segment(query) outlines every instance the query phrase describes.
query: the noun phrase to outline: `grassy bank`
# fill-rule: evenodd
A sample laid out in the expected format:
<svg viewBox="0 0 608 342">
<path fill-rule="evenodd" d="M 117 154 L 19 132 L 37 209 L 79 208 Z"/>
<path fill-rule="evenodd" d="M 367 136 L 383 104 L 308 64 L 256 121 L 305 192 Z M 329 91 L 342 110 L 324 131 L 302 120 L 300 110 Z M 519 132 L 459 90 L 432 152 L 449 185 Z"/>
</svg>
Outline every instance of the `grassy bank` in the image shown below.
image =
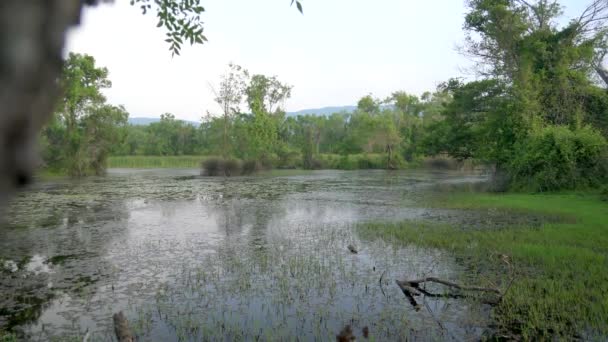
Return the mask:
<svg viewBox="0 0 608 342">
<path fill-rule="evenodd" d="M 111 168 L 200 168 L 202 160 L 207 157 L 199 156 L 113 156 L 108 158 L 108 167 Z"/>
<path fill-rule="evenodd" d="M 493 209 L 561 216 L 567 218 L 566 223 L 545 223 L 538 227 L 519 227 L 491 230 L 464 230 L 457 227 L 419 222 L 405 222 L 398 224 L 370 224 L 359 226 L 362 237 L 388 239 L 396 243 L 413 244 L 443 249 L 451 252 L 471 270 L 478 283 L 497 283 L 506 289 L 509 279 L 506 262 L 500 260 L 506 255 L 515 272 L 515 280 L 494 313 L 500 331 L 514 333 L 525 339 L 556 337 L 572 338 L 576 336 L 585 339 L 605 339 L 608 334 L 608 203 L 601 201 L 597 194 L 468 194 L 461 193 L 440 198 L 433 204 L 441 207 L 463 209 Z"/>
<path fill-rule="evenodd" d="M 113 156 L 108 159 L 108 168 L 199 168 L 203 160 L 213 158 L 210 156 Z M 338 154 L 320 154 L 315 156 L 314 161 L 314 165 L 315 169 L 334 169 L 345 170 L 368 169 L 382 169 L 386 168 L 386 156 L 383 154 L 377 154 L 370 153 L 366 154 L 336 155 Z M 303 169 L 301 154 L 288 160 L 282 160 L 278 157 L 273 155 L 269 161 L 275 169 Z M 408 168 L 419 165 L 419 163 L 408 163 L 401 161 L 396 164 L 401 168 Z"/>
</svg>

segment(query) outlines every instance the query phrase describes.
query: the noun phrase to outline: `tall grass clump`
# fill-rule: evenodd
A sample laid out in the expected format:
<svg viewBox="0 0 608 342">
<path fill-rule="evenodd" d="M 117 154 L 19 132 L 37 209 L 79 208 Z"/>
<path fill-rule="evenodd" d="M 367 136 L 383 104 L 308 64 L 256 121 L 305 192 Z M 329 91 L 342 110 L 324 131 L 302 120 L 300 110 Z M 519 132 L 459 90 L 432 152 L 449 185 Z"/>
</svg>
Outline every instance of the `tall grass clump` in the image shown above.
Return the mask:
<svg viewBox="0 0 608 342">
<path fill-rule="evenodd" d="M 108 158 L 108 167 L 111 168 L 199 168 L 201 160 L 205 158 L 201 156 L 112 156 Z"/>
</svg>

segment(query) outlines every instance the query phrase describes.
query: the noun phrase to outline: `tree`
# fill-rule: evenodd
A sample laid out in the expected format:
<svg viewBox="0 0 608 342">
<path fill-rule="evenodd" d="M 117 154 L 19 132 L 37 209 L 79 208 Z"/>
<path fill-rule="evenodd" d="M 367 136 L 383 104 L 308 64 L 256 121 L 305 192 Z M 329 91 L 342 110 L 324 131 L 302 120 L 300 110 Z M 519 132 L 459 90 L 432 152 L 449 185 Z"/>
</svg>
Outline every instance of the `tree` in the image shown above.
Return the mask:
<svg viewBox="0 0 608 342">
<path fill-rule="evenodd" d="M 538 117 L 551 124 L 564 124 L 573 125 L 589 114 L 584 112 L 584 99 L 589 95 L 585 93 L 592 81 L 591 75 L 599 66 L 606 53 L 606 33 L 608 29 L 608 6 L 605 1 L 594 0 L 577 19 L 562 27 L 558 26 L 556 20 L 561 13 L 561 6 L 557 1 L 541 0 L 532 1 L 520 0 L 470 0 L 469 5 L 470 10 L 465 19 L 465 27 L 467 38 L 464 52 L 477 62 L 478 72 L 484 76 L 500 78 L 512 86 L 517 95 L 526 106 L 525 110 L 531 119 Z"/>
<path fill-rule="evenodd" d="M 402 112 L 417 116 L 419 115 L 421 110 L 421 106 L 420 101 L 417 96 L 408 94 L 404 91 L 399 91 L 392 93 L 390 97 L 384 102 L 388 103 L 392 103 L 396 109 Z"/>
<path fill-rule="evenodd" d="M 373 98 L 371 94 L 370 94 L 363 97 L 358 101 L 357 108 L 361 111 L 369 114 L 378 113 L 380 109 L 380 101 L 376 99 Z"/>
<path fill-rule="evenodd" d="M 124 131 L 120 129 L 127 124 L 129 115 L 123 106 L 115 106 L 104 104 L 92 108 L 88 115 L 84 119 L 84 128 L 86 139 L 82 148 L 86 148 L 86 155 L 89 160 L 87 167 L 93 170 L 96 175 L 103 175 L 107 167 L 107 159 L 113 146 L 122 143 L 125 138 Z"/>
<path fill-rule="evenodd" d="M 111 88 L 111 82 L 108 78 L 108 72 L 107 68 L 97 68 L 93 56 L 70 53 L 64 65 L 60 82 L 61 86 L 64 91 L 63 99 L 60 101 L 58 114 L 62 116 L 67 128 L 67 132 L 68 136 L 72 136 L 79 120 L 91 106 L 105 102 L 105 97 L 101 94 L 102 89 Z"/>
<path fill-rule="evenodd" d="M 240 112 L 240 105 L 242 102 L 249 78 L 249 74 L 247 70 L 237 65 L 230 63 L 228 72 L 221 76 L 220 86 L 218 91 L 211 87 L 215 95 L 214 99 L 222 109 L 224 121 L 223 130 L 222 157 L 227 158 L 228 154 L 228 133 L 230 120 L 232 116 Z"/>
<path fill-rule="evenodd" d="M 293 87 L 282 83 L 278 80 L 276 76 L 268 77 L 264 75 L 257 74 L 252 76 L 245 90 L 245 92 L 247 103 L 252 113 L 263 112 L 271 114 L 275 114 L 282 111 L 281 105 L 283 104 L 285 100 L 291 97 L 291 91 Z"/>
<path fill-rule="evenodd" d="M 106 104 L 106 100 L 100 91 L 111 86 L 106 68 L 96 66 L 94 58 L 90 56 L 70 53 L 64 64 L 64 70 L 59 82 L 64 90 L 64 95 L 57 105 L 56 118 L 43 133 L 47 135 L 45 142 L 46 147 L 49 151 L 45 153 L 47 165 L 52 168 L 64 170 L 71 176 L 79 177 L 94 173 L 99 175 L 105 171 L 107 158 L 113 145 L 121 142 L 124 137 L 121 127 L 126 125 L 128 114 L 123 107 L 117 107 Z"/>
</svg>

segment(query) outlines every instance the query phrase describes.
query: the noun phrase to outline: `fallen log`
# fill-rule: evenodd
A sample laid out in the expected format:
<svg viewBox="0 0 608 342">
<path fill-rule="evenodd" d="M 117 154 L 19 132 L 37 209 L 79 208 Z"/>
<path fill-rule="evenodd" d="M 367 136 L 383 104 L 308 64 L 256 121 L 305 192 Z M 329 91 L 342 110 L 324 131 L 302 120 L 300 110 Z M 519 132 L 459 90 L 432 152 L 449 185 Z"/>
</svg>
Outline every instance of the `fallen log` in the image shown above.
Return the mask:
<svg viewBox="0 0 608 342">
<path fill-rule="evenodd" d="M 116 335 L 119 342 L 134 342 L 135 339 L 129 328 L 128 321 L 122 311 L 113 315 L 114 326 Z"/>
<path fill-rule="evenodd" d="M 410 280 L 402 282 L 403 283 L 410 284 L 408 285 L 415 288 L 419 288 L 421 283 L 432 282 L 442 284 L 451 287 L 466 291 L 492 292 L 497 294 L 501 294 L 500 290 L 495 288 L 474 286 L 468 286 L 459 284 L 445 280 L 434 277 L 426 277 L 421 279 L 415 280 Z"/>
</svg>

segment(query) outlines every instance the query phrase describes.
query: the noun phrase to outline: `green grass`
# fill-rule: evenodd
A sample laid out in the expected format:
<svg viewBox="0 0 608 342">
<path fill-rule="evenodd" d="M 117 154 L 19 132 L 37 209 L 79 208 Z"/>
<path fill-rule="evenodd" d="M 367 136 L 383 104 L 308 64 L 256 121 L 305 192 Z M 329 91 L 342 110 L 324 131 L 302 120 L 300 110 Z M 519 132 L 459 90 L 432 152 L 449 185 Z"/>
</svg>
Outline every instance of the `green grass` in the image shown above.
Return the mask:
<svg viewBox="0 0 608 342">
<path fill-rule="evenodd" d="M 15 334 L 6 332 L 0 331 L 0 342 L 14 342 L 18 341 L 18 340 Z"/>
<path fill-rule="evenodd" d="M 202 161 L 209 157 L 199 156 L 113 156 L 108 159 L 108 167 L 111 168 L 200 168 Z"/>
<path fill-rule="evenodd" d="M 47 181 L 51 180 L 55 180 L 67 177 L 67 173 L 61 171 L 49 169 L 41 169 L 36 171 L 35 177 L 39 179 Z"/>
<path fill-rule="evenodd" d="M 505 289 L 511 277 L 507 266 L 498 256 L 508 255 L 516 275 L 513 284 L 494 311 L 496 321 L 501 332 L 514 333 L 527 340 L 560 337 L 567 339 L 577 336 L 586 339 L 605 339 L 608 335 L 608 204 L 600 200 L 598 194 L 584 193 L 550 194 L 490 194 L 458 193 L 443 197 L 434 202 L 435 206 L 459 209 L 496 209 L 554 215 L 569 218 L 562 223 L 546 223 L 539 227 L 518 227 L 490 230 L 466 230 L 451 226 L 409 221 L 396 224 L 369 224 L 358 226 L 363 237 L 388 239 L 398 243 L 414 244 L 448 250 L 467 265 L 480 283 L 487 282 L 499 284 Z"/>
</svg>

